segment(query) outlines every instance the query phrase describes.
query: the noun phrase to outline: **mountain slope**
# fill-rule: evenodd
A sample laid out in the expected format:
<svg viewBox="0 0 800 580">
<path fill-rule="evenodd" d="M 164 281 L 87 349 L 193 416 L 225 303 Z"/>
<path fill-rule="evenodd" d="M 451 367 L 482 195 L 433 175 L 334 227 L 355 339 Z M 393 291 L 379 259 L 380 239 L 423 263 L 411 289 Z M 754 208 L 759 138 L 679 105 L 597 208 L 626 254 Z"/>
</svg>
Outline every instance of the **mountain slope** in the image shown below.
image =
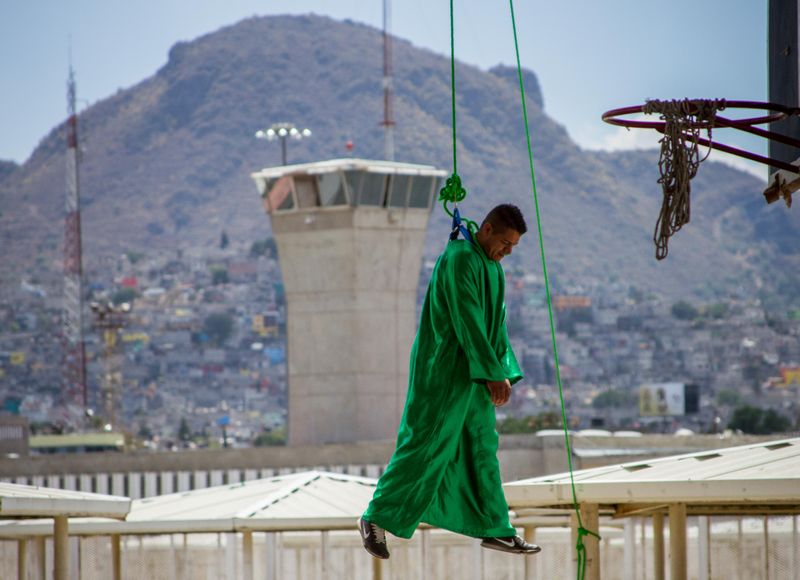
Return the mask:
<svg viewBox="0 0 800 580">
<path fill-rule="evenodd" d="M 343 156 L 345 141 L 353 139 L 358 157 L 379 158 L 382 151 L 381 33 L 368 26 L 316 16 L 255 17 L 171 48 L 167 63 L 151 77 L 96 104 L 81 114 L 84 149 L 82 176 L 84 252 L 90 259 L 131 249 L 205 246 L 217 243 L 223 228 L 233 240 L 248 242 L 264 237 L 269 228 L 249 172 L 280 161 L 280 146 L 253 139 L 254 131 L 277 121 L 290 121 L 313 130 L 312 139 L 288 143 L 290 163 Z M 793 259 L 800 222 L 797 212 L 763 204 L 759 180 L 711 160 L 703 164 L 693 186 L 693 220 L 672 242 L 669 259 L 655 263 L 651 238 L 660 203 L 655 152 L 603 153 L 582 151 L 559 124 L 547 116 L 535 73 L 524 71 L 547 253 L 555 282 L 563 287 L 616 282 L 681 296 L 707 288 L 709 279 L 721 288 L 746 284 L 773 259 Z M 470 194 L 463 211 L 475 219 L 494 204 L 508 200 L 519 204 L 534 224 L 530 181 L 515 69 L 500 66 L 488 71 L 458 63 L 458 169 Z M 50 265 L 56 281 L 62 226 L 64 167 L 63 126 L 54 128 L 26 162 L 0 179 L 0 239 L 6 251 L 1 267 L 11 281 L 30 270 L 37 257 Z M 399 39 L 394 45 L 397 160 L 451 167 L 449 59 Z M 448 224 L 440 209 L 434 209 L 426 252 L 434 256 L 446 241 Z M 538 267 L 538 251 L 533 227 L 514 263 L 534 272 Z"/>
</svg>

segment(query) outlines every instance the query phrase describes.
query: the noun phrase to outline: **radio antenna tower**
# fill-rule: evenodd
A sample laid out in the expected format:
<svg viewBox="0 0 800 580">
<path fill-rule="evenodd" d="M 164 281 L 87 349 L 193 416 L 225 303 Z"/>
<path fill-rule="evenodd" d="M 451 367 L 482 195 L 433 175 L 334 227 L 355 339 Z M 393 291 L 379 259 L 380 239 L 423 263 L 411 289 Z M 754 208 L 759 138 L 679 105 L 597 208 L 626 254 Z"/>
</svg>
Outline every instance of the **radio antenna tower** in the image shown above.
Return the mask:
<svg viewBox="0 0 800 580">
<path fill-rule="evenodd" d="M 78 134 L 78 120 L 76 106 L 76 87 L 74 71 L 70 62 L 67 90 L 68 105 L 67 136 L 65 226 L 64 251 L 64 288 L 62 322 L 64 347 L 62 396 L 65 407 L 78 406 L 85 412 L 87 405 L 87 394 L 85 360 L 85 347 L 83 335 L 83 317 L 82 248 L 80 211 L 79 172 L 80 154 Z"/>
<path fill-rule="evenodd" d="M 386 160 L 393 161 L 395 157 L 394 146 L 394 128 L 395 122 L 393 118 L 392 93 L 392 42 L 390 33 L 391 13 L 391 0 L 383 0 L 383 81 L 384 103 L 384 116 L 383 120 L 380 124 L 384 127 L 384 156 Z"/>
</svg>

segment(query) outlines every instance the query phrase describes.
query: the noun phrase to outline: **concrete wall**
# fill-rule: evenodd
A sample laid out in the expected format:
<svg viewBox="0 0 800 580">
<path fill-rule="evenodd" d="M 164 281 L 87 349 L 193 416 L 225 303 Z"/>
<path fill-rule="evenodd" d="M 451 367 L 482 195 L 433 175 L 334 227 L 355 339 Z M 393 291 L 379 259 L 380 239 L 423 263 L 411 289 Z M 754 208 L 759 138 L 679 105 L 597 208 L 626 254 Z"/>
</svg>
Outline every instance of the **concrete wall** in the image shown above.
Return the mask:
<svg viewBox="0 0 800 580">
<path fill-rule="evenodd" d="M 394 441 L 317 446 L 256 448 L 152 453 L 100 453 L 26 457 L 0 459 L 0 481 L 123 495 L 135 498 L 200 488 L 313 469 L 332 471 L 377 478 L 381 475 L 394 450 Z M 736 437 L 724 439 L 712 436 L 679 437 L 654 435 L 637 438 L 603 437 L 572 437 L 573 467 L 578 469 L 771 440 L 780 437 Z M 563 436 L 514 435 L 501 437 L 498 455 L 503 482 L 567 471 L 567 463 Z"/>
<path fill-rule="evenodd" d="M 407 388 L 409 355 L 416 327 L 416 293 L 429 210 L 344 206 L 272 214 L 271 219 L 286 291 L 289 389 L 288 442 L 290 446 L 394 439 L 402 412 Z"/>
</svg>

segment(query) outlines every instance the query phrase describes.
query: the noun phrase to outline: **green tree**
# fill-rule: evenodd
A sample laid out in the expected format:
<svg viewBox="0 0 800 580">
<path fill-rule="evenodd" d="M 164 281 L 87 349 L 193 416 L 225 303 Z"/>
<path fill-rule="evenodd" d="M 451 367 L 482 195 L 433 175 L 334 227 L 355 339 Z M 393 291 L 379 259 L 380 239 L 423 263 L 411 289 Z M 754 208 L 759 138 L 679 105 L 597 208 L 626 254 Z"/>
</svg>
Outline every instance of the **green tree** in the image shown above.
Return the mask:
<svg viewBox="0 0 800 580">
<path fill-rule="evenodd" d="M 256 447 L 275 446 L 286 445 L 286 435 L 285 428 L 282 427 L 268 431 L 261 432 L 253 441 L 253 445 Z"/>
<path fill-rule="evenodd" d="M 133 302 L 137 295 L 137 293 L 135 289 L 128 287 L 123 287 L 118 290 L 113 294 L 112 298 L 112 302 L 117 306 L 124 303 L 129 303 Z"/>
<path fill-rule="evenodd" d="M 637 397 L 632 393 L 619 389 L 610 389 L 598 394 L 592 401 L 592 406 L 597 409 L 613 408 L 614 407 L 622 408 L 635 406 L 637 403 Z"/>
<path fill-rule="evenodd" d="M 772 409 L 768 409 L 764 414 L 762 421 L 762 427 L 767 434 L 784 432 L 787 431 L 791 428 L 791 420 Z"/>
<path fill-rule="evenodd" d="M 212 280 L 213 285 L 224 284 L 229 283 L 229 277 L 228 270 L 223 267 L 215 266 L 211 268 Z"/>
<path fill-rule="evenodd" d="M 234 321 L 230 315 L 226 313 L 215 313 L 208 316 L 204 321 L 204 332 L 212 343 L 218 346 L 224 344 L 228 339 L 232 333 L 234 325 Z"/>
<path fill-rule="evenodd" d="M 764 410 L 760 408 L 747 405 L 742 405 L 735 410 L 727 428 L 736 430 L 740 430 L 745 433 L 761 435 L 787 431 L 791 426 L 791 420 L 771 409 Z"/>
<path fill-rule="evenodd" d="M 523 417 L 509 417 L 497 423 L 497 432 L 503 434 L 511 434 L 532 433 L 544 429 L 558 428 L 562 426 L 560 413 L 549 411 L 545 411 L 536 415 Z"/>
<path fill-rule="evenodd" d="M 715 303 L 705 307 L 703 312 L 706 317 L 712 319 L 720 319 L 727 318 L 729 308 L 727 304 L 723 303 Z"/>
<path fill-rule="evenodd" d="M 180 423 L 178 431 L 178 437 L 180 441 L 186 442 L 191 439 L 191 432 L 187 421 L 185 417 L 182 417 Z"/>
<path fill-rule="evenodd" d="M 223 230 L 221 234 L 220 243 L 220 248 L 223 249 L 227 248 L 229 245 L 229 238 L 226 232 Z"/>
<path fill-rule="evenodd" d="M 745 405 L 735 409 L 732 417 L 728 425 L 729 429 L 740 430 L 745 433 L 757 434 L 760 433 L 760 425 L 763 413 L 761 409 L 747 405 Z"/>
<path fill-rule="evenodd" d="M 131 264 L 135 264 L 143 258 L 146 255 L 142 252 L 130 250 L 126 254 Z"/>
<path fill-rule="evenodd" d="M 152 439 L 153 435 L 152 431 L 148 425 L 144 421 L 140 425 L 137 435 L 143 439 L 148 440 Z"/>
<path fill-rule="evenodd" d="M 535 422 L 533 417 L 528 416 L 523 418 L 509 417 L 497 423 L 497 431 L 501 434 L 510 434 L 531 433 L 535 431 Z"/>
<path fill-rule="evenodd" d="M 671 307 L 671 313 L 674 318 L 681 320 L 693 320 L 698 317 L 699 311 L 690 303 L 684 300 L 677 302 Z"/>
</svg>

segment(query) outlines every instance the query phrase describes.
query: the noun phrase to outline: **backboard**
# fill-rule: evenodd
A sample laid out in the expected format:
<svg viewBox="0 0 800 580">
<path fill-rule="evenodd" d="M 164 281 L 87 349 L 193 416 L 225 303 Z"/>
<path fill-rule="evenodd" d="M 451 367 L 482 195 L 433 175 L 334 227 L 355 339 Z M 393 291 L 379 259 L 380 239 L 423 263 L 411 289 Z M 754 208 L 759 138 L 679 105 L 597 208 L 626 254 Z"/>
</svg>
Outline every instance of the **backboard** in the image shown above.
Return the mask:
<svg viewBox="0 0 800 580">
<path fill-rule="evenodd" d="M 800 29 L 797 22 L 800 17 L 800 0 L 770 0 L 768 19 L 768 85 L 769 101 L 791 107 L 800 107 Z M 788 201 L 792 198 L 786 195 L 800 189 L 800 176 L 787 171 L 779 170 L 770 172 L 769 182 L 765 195 L 769 203 L 782 197 Z M 800 149 L 771 139 L 769 146 L 769 156 L 774 159 L 800 166 Z M 769 130 L 794 139 L 800 139 L 800 118 L 796 115 L 771 124 Z"/>
</svg>

